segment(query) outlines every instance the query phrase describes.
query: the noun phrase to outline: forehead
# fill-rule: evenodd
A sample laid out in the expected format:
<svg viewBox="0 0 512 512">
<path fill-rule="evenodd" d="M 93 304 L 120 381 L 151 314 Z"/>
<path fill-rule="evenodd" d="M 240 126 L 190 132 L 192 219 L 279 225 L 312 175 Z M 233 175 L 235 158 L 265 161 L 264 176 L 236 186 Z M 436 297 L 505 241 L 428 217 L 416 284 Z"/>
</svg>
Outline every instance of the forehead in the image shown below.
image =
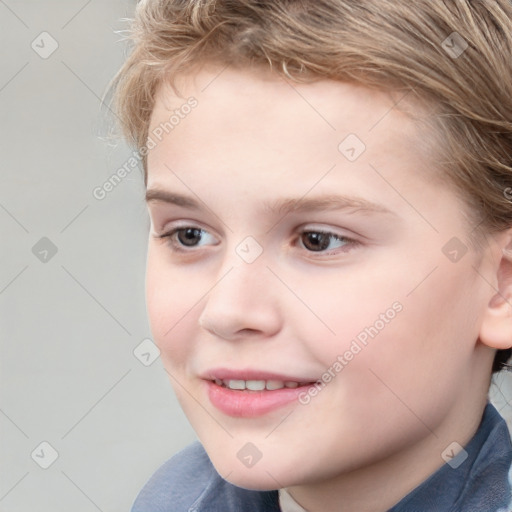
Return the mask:
<svg viewBox="0 0 512 512">
<path fill-rule="evenodd" d="M 356 135 L 368 149 L 377 148 L 395 141 L 394 154 L 405 149 L 426 153 L 428 135 L 425 129 L 420 129 L 419 120 L 427 117 L 425 110 L 416 102 L 411 102 L 412 95 L 406 92 L 372 90 L 360 85 L 330 80 L 321 80 L 305 84 L 298 84 L 262 68 L 237 70 L 226 67 L 210 66 L 199 71 L 178 77 L 176 84 L 181 97 L 167 84 L 161 84 L 157 91 L 155 103 L 151 118 L 150 133 L 168 120 L 173 111 L 178 110 L 187 98 L 193 97 L 198 101 L 190 120 L 181 119 L 179 125 L 171 127 L 174 135 L 182 134 L 191 143 L 200 143 L 203 147 L 215 138 L 215 145 L 232 146 L 242 138 L 257 140 L 268 150 L 293 153 L 301 157 L 319 142 L 328 141 L 339 142 L 350 133 Z"/>
<path fill-rule="evenodd" d="M 148 187 L 164 187 L 173 181 L 170 170 L 186 175 L 210 191 L 224 187 L 251 189 L 271 200 L 273 196 L 283 195 L 287 186 L 296 195 L 313 186 L 326 192 L 331 186 L 346 194 L 360 193 L 362 188 L 368 200 L 376 202 L 385 192 L 395 205 L 403 201 L 400 191 L 409 188 L 408 193 L 422 193 L 424 185 L 433 180 L 433 152 L 429 130 L 416 120 L 428 119 L 428 114 L 405 93 L 378 91 L 355 84 L 326 80 L 303 84 L 294 83 L 267 71 L 213 67 L 182 76 L 175 82 L 179 95 L 167 83 L 158 89 L 149 131 L 150 137 L 159 132 L 159 137 L 148 155 Z M 182 107 L 192 99 L 196 103 L 193 109 Z M 335 166 L 335 172 L 328 173 Z"/>
</svg>

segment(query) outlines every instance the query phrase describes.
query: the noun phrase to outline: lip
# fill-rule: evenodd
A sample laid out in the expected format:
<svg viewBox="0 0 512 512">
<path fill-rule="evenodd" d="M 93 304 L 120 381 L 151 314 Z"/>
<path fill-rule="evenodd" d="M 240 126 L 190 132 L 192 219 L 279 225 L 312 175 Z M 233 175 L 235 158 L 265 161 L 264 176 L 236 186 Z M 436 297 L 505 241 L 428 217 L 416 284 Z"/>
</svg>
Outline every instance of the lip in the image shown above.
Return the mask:
<svg viewBox="0 0 512 512">
<path fill-rule="evenodd" d="M 242 370 L 235 370 L 223 368 L 209 370 L 202 375 L 205 387 L 205 392 L 213 406 L 228 416 L 243 418 L 252 418 L 262 416 L 278 409 L 298 402 L 298 397 L 312 386 L 315 380 L 306 378 L 252 369 Z M 247 391 L 234 390 L 215 384 L 214 379 L 227 380 L 267 380 L 290 381 L 308 383 L 296 388 L 282 388 L 277 390 Z"/>
<path fill-rule="evenodd" d="M 202 379 L 212 381 L 216 379 L 225 380 L 272 380 L 302 382 L 313 382 L 317 380 L 317 378 L 310 378 L 302 376 L 288 375 L 255 369 L 242 369 L 215 368 L 206 371 L 199 375 Z"/>
</svg>

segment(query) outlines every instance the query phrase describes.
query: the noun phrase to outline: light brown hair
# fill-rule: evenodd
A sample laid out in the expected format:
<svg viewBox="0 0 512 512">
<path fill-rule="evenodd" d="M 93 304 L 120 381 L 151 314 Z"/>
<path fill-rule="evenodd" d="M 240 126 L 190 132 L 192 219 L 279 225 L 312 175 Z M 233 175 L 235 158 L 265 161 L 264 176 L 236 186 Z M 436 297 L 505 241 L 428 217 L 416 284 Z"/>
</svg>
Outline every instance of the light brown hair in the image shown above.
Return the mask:
<svg viewBox="0 0 512 512">
<path fill-rule="evenodd" d="M 350 82 L 381 90 L 402 92 L 430 105 L 434 114 L 431 120 L 433 139 L 437 140 L 437 172 L 468 204 L 472 224 L 470 244 L 474 239 L 473 235 L 499 231 L 512 227 L 512 0 L 267 0 L 141 0 L 137 6 L 136 15 L 129 32 L 134 49 L 113 81 L 115 109 L 126 137 L 141 153 L 145 176 L 148 132 L 157 89 L 163 82 L 173 83 L 180 75 L 206 63 L 214 63 L 239 67 L 264 66 L 293 81 L 306 82 L 325 78 Z M 512 354 L 511 349 L 497 351 L 492 371 L 501 369 Z"/>
</svg>

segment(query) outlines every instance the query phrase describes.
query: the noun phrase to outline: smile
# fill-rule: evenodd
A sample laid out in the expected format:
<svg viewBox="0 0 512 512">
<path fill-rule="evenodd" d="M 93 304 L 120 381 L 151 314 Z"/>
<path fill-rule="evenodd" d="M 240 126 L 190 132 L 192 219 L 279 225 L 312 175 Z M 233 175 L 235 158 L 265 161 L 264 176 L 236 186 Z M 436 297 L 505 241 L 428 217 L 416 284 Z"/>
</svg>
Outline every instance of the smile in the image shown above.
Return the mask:
<svg viewBox="0 0 512 512">
<path fill-rule="evenodd" d="M 301 383 L 294 381 L 266 380 L 243 380 L 233 379 L 227 380 L 215 379 L 214 381 L 216 385 L 227 388 L 231 390 L 238 390 L 261 391 L 265 390 L 272 391 L 285 388 L 292 389 L 305 385 L 307 383 Z"/>
<path fill-rule="evenodd" d="M 294 406 L 299 404 L 299 396 L 313 386 L 314 382 L 303 382 L 296 380 L 265 379 L 217 378 L 211 378 L 203 380 L 205 387 L 205 393 L 208 400 L 216 409 L 228 416 L 239 418 L 252 418 L 261 417 L 287 406 Z"/>
</svg>

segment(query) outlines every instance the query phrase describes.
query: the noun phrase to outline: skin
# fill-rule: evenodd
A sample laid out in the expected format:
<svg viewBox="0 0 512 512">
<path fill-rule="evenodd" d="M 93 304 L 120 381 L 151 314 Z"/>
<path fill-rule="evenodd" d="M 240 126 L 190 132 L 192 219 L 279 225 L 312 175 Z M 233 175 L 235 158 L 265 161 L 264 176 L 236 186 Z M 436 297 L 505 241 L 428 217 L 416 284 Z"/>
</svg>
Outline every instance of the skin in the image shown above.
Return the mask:
<svg viewBox="0 0 512 512">
<path fill-rule="evenodd" d="M 480 251 L 469 250 L 457 263 L 450 260 L 441 250 L 453 236 L 468 246 L 467 208 L 451 189 L 432 180 L 435 149 L 427 145 L 428 138 L 408 116 L 394 108 L 391 95 L 344 83 L 324 80 L 309 84 L 291 84 L 262 70 L 237 70 L 212 66 L 179 78 L 180 98 L 167 85 L 159 88 L 149 131 L 169 119 L 169 113 L 193 95 L 199 103 L 148 155 L 148 190 L 160 189 L 200 200 L 201 211 L 155 199 L 148 202 L 151 219 L 147 265 L 147 305 L 151 329 L 177 397 L 219 474 L 238 486 L 255 489 L 285 488 L 309 512 L 385 512 L 442 465 L 441 453 L 454 441 L 464 446 L 476 432 L 485 406 L 495 348 L 508 348 L 512 334 L 509 297 L 510 265 L 501 255 L 512 237 L 509 230 L 489 236 Z M 216 409 L 209 400 L 200 374 L 213 367 L 252 368 L 300 376 L 309 381 L 319 380 L 364 328 L 372 325 L 397 301 L 403 308 L 306 406 L 296 402 L 257 418 L 233 418 Z M 389 213 L 366 212 L 358 209 L 295 211 L 285 216 L 262 206 L 285 198 L 320 197 L 327 194 L 357 196 L 387 209 Z M 178 253 L 179 239 L 158 237 L 184 225 L 202 229 L 200 242 Z M 366 150 L 352 163 L 337 148 L 350 132 L 365 142 Z M 252 236 L 264 251 L 253 263 L 246 263 L 235 250 L 247 236 Z M 316 252 L 302 232 L 317 230 L 352 239 L 327 238 L 328 250 Z M 236 456 L 247 442 L 254 443 L 263 457 L 249 469 Z"/>
</svg>

